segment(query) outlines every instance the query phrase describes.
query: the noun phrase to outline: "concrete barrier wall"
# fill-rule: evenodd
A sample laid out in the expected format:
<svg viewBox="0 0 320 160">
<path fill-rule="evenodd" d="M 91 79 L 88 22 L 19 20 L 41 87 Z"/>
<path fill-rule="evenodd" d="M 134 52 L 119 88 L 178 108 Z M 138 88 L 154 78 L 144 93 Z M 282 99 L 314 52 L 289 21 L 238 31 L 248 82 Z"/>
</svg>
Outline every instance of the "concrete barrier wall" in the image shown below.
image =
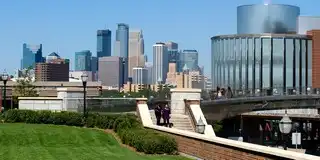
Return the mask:
<svg viewBox="0 0 320 160">
<path fill-rule="evenodd" d="M 48 97 L 20 97 L 19 100 L 19 109 L 32 110 L 48 110 L 57 111 L 61 111 L 63 110 L 62 105 L 63 107 L 63 99 Z"/>
<path fill-rule="evenodd" d="M 202 159 L 215 160 L 227 159 L 230 160 L 254 160 L 261 159 L 275 160 L 279 159 L 312 160 L 320 160 L 320 157 L 295 152 L 291 151 L 259 145 L 238 141 L 217 137 L 212 135 L 204 134 L 200 134 L 195 132 L 185 131 L 173 128 L 170 128 L 159 126 L 152 124 L 149 110 L 145 103 L 146 99 L 142 99 L 139 101 L 137 101 L 137 113 L 141 120 L 145 128 L 151 129 L 167 134 L 171 136 L 176 140 L 178 147 L 178 151 L 185 154 Z M 197 105 L 191 105 L 193 109 L 191 109 L 195 117 L 200 117 L 202 112 Z"/>
<path fill-rule="evenodd" d="M 194 133 L 196 132 L 183 131 L 173 128 L 168 128 L 160 126 L 152 125 L 147 125 L 146 128 L 153 129 L 164 133 L 174 137 L 177 143 L 179 152 L 195 157 L 208 160 L 219 160 L 223 159 L 234 160 L 254 160 L 261 159 L 276 160 L 280 159 L 287 160 L 320 160 L 320 157 L 309 155 L 302 153 L 264 146 L 238 141 L 217 137 L 210 138 L 202 134 Z"/>
</svg>

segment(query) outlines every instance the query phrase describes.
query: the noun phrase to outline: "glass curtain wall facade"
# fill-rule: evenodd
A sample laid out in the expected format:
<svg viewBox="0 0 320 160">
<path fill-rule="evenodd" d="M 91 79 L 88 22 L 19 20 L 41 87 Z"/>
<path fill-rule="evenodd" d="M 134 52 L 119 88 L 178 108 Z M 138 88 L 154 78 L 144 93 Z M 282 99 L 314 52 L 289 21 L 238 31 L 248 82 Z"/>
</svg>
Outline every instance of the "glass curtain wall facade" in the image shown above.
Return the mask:
<svg viewBox="0 0 320 160">
<path fill-rule="evenodd" d="M 97 56 L 98 58 L 103 57 L 111 56 L 111 31 L 107 29 L 108 30 L 98 30 L 97 33 Z"/>
<path fill-rule="evenodd" d="M 44 62 L 44 58 L 42 56 L 42 44 L 38 45 L 32 45 L 24 43 L 23 46 L 23 56 L 22 60 L 21 69 L 25 69 L 30 67 L 34 68 L 36 63 Z"/>
<path fill-rule="evenodd" d="M 183 67 L 186 65 L 189 70 L 197 70 L 198 68 L 198 54 L 199 54 L 197 50 L 183 50 L 179 55 L 179 61 L 180 61 L 178 65 L 179 65 L 178 68 L 177 72 L 181 72 L 183 71 Z"/>
<path fill-rule="evenodd" d="M 312 80 L 311 74 L 312 66 L 312 41 L 307 36 L 293 35 L 273 35 L 241 35 L 219 36 L 212 38 L 212 73 L 213 87 L 231 87 L 235 94 L 258 95 L 303 94 L 310 88 L 312 88 L 311 84 Z"/>
<path fill-rule="evenodd" d="M 277 33 L 281 34 L 288 33 L 297 33 L 297 19 L 300 14 L 300 8 L 296 6 L 287 5 L 279 4 L 256 4 L 252 5 L 245 5 L 237 7 L 237 34 L 250 34 L 273 33 Z"/>
<path fill-rule="evenodd" d="M 75 55 L 75 70 L 78 71 L 92 71 L 91 64 L 92 53 L 88 50 L 83 50 L 85 51 L 76 52 Z"/>
</svg>

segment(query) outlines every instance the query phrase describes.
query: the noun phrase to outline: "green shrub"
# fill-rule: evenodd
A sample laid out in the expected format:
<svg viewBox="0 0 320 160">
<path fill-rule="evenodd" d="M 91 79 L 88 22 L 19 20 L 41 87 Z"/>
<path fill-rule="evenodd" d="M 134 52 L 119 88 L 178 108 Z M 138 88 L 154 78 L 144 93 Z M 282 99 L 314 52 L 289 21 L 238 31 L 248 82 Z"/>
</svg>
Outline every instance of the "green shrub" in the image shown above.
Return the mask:
<svg viewBox="0 0 320 160">
<path fill-rule="evenodd" d="M 173 138 L 152 130 L 145 129 L 141 124 L 136 115 L 130 114 L 110 114 L 106 115 L 92 114 L 88 114 L 85 124 L 82 113 L 72 112 L 68 112 L 64 111 L 60 112 L 44 111 L 18 110 L 8 110 L 4 117 L 5 122 L 13 123 L 20 122 L 28 123 L 47 124 L 63 125 L 74 126 L 84 126 L 92 128 L 96 127 L 102 129 L 113 129 L 119 136 L 123 143 L 136 148 L 137 151 L 142 152 L 149 154 L 174 154 L 177 150 L 177 144 Z"/>
<path fill-rule="evenodd" d="M 148 130 L 143 128 L 133 128 L 129 129 L 121 129 L 117 132 L 119 136 L 123 143 L 133 147 L 137 149 L 138 152 L 143 152 L 149 154 L 161 154 L 165 153 L 170 154 L 174 154 L 177 150 L 177 145 L 175 140 L 171 137 L 165 136 L 152 130 Z"/>
<path fill-rule="evenodd" d="M 5 117 L 4 113 L 0 113 L 0 122 L 1 124 L 3 120 L 4 122 Z"/>
</svg>

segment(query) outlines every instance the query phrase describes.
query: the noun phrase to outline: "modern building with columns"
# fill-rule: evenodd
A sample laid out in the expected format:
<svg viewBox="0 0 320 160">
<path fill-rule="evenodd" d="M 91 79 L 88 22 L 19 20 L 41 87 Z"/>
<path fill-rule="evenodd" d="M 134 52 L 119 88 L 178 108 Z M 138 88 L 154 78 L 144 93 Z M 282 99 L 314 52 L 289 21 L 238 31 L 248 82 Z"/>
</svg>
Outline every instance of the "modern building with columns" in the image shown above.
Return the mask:
<svg viewBox="0 0 320 160">
<path fill-rule="evenodd" d="M 236 93 L 257 94 L 261 93 L 266 94 L 282 94 L 305 93 L 312 88 L 312 38 L 306 35 L 286 34 L 266 34 L 225 35 L 212 37 L 212 71 L 213 87 L 219 86 L 224 87 L 230 86 Z"/>
<path fill-rule="evenodd" d="M 235 95 L 244 95 L 248 96 L 265 95 L 278 95 L 299 94 L 320 93 L 320 84 L 315 79 L 319 77 L 317 73 L 320 68 L 316 65 L 317 47 L 320 43 L 318 38 L 320 31 L 314 29 L 312 24 L 304 23 L 297 23 L 300 15 L 300 8 L 296 6 L 277 4 L 267 4 L 244 5 L 237 8 L 237 34 L 223 35 L 218 35 L 211 38 L 212 72 L 212 88 L 221 87 L 226 88 L 230 86 Z M 298 33 L 299 25 L 309 26 L 307 32 L 303 34 Z"/>
</svg>

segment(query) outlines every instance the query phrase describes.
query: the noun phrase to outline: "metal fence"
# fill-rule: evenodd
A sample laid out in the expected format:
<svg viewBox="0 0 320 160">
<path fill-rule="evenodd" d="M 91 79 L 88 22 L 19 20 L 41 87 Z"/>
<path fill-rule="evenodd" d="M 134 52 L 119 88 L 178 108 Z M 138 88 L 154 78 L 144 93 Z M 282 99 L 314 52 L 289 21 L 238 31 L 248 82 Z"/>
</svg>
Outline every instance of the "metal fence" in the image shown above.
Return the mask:
<svg viewBox="0 0 320 160">
<path fill-rule="evenodd" d="M 87 112 L 92 113 L 108 113 L 112 112 L 113 113 L 134 112 L 136 111 L 136 99 L 134 98 L 87 98 L 86 101 L 86 106 Z M 65 105 L 66 106 L 68 111 L 73 111 L 82 112 L 84 107 L 83 98 L 66 98 Z"/>
</svg>

